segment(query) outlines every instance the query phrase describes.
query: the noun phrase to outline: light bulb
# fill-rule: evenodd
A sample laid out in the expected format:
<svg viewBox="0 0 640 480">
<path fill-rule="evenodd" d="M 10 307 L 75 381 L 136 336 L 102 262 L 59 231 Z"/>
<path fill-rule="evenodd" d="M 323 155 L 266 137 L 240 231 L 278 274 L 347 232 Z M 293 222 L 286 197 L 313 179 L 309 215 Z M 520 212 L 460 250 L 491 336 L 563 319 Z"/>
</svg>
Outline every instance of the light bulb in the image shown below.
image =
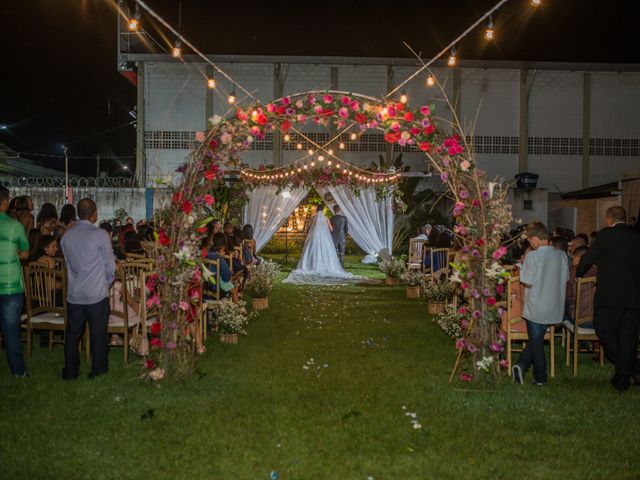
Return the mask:
<svg viewBox="0 0 640 480">
<path fill-rule="evenodd" d="M 130 31 L 135 31 L 138 29 L 139 25 L 139 21 L 138 19 L 134 17 L 129 20 L 128 27 Z"/>
<path fill-rule="evenodd" d="M 298 167 L 297 170 L 298 174 L 299 173 L 303 170 L 302 169 Z"/>
<path fill-rule="evenodd" d="M 209 89 L 215 89 L 216 85 L 215 79 L 213 77 L 209 77 L 207 81 L 207 85 Z"/>
<path fill-rule="evenodd" d="M 434 77 L 430 75 L 430 76 L 427 77 L 426 84 L 428 87 L 432 87 L 434 86 L 436 82 Z"/>
<path fill-rule="evenodd" d="M 350 134 L 350 138 L 351 140 L 355 140 L 357 139 L 357 135 L 355 132 Z"/>
<path fill-rule="evenodd" d="M 181 50 L 181 43 L 180 39 L 177 39 L 172 50 L 172 57 L 175 58 L 180 58 L 181 56 L 182 51 Z"/>
<path fill-rule="evenodd" d="M 319 155 L 318 157 L 318 161 L 322 162 L 323 160 L 324 162 L 324 157 L 323 155 Z"/>
<path fill-rule="evenodd" d="M 339 148 L 340 150 L 344 150 L 345 149 L 345 145 L 344 142 L 340 142 L 339 144 Z"/>
<path fill-rule="evenodd" d="M 315 165 L 315 161 L 313 161 L 310 163 L 311 167 L 314 167 Z"/>
<path fill-rule="evenodd" d="M 305 170 L 309 169 L 308 168 L 307 165 L 304 165 L 303 168 Z"/>
<path fill-rule="evenodd" d="M 531 0 L 531 2 L 530 2 L 532 6 L 537 7 L 541 6 L 542 2 L 542 0 Z"/>
<path fill-rule="evenodd" d="M 299 143 L 296 145 L 296 149 L 298 150 L 302 150 L 303 146 L 301 143 Z"/>
<path fill-rule="evenodd" d="M 285 134 L 283 138 L 285 142 L 289 142 L 291 138 L 289 134 Z"/>
<path fill-rule="evenodd" d="M 406 92 L 402 92 L 402 93 L 400 97 L 400 101 L 402 104 L 406 104 L 408 100 L 408 98 Z"/>
<path fill-rule="evenodd" d="M 491 41 L 494 40 L 495 36 L 495 30 L 493 21 L 491 16 L 490 15 L 489 21 L 487 25 L 487 28 L 485 29 L 484 36 L 487 41 Z"/>
<path fill-rule="evenodd" d="M 332 165 L 332 161 L 330 160 L 329 159 L 327 163 L 330 167 Z"/>
<path fill-rule="evenodd" d="M 450 55 L 448 59 L 448 66 L 453 67 L 457 64 L 457 60 L 456 49 L 454 48 L 451 49 Z"/>
<path fill-rule="evenodd" d="M 334 153 L 335 152 L 331 149 L 330 148 L 327 152 L 329 155 L 333 155 Z"/>
<path fill-rule="evenodd" d="M 309 149 L 308 152 L 309 155 L 313 155 L 313 150 L 311 149 Z"/>
<path fill-rule="evenodd" d="M 236 96 L 235 91 L 232 91 L 228 98 L 228 102 L 229 104 L 233 104 L 235 103 L 237 99 Z"/>
</svg>

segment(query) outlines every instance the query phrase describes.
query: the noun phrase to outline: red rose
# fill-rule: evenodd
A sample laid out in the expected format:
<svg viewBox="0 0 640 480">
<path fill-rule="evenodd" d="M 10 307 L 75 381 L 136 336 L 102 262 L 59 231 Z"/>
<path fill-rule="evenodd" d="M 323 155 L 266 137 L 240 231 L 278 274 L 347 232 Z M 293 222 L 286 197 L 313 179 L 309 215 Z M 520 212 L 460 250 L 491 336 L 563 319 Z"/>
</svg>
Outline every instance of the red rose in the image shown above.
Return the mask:
<svg viewBox="0 0 640 480">
<path fill-rule="evenodd" d="M 432 148 L 432 144 L 430 142 L 424 141 L 426 142 L 421 142 L 419 145 L 420 150 L 426 152 L 432 151 L 431 150 Z"/>
<path fill-rule="evenodd" d="M 238 120 L 242 121 L 246 121 L 247 117 L 246 113 L 245 113 L 240 109 L 239 108 L 236 112 L 236 116 Z"/>
<path fill-rule="evenodd" d="M 213 151 L 214 150 L 218 147 L 218 143 L 217 140 L 213 139 L 212 139 L 210 143 L 210 147 Z"/>
<path fill-rule="evenodd" d="M 268 120 L 266 116 L 262 113 L 260 113 L 257 117 L 257 119 L 256 120 L 259 125 L 264 125 L 266 124 Z"/>
<path fill-rule="evenodd" d="M 291 127 L 291 123 L 287 120 L 284 120 L 281 124 L 281 129 L 283 132 L 287 132 Z"/>
<path fill-rule="evenodd" d="M 154 368 L 155 364 L 153 360 L 149 359 L 146 359 L 144 363 L 146 368 L 150 370 Z"/>
<path fill-rule="evenodd" d="M 393 143 L 397 142 L 400 138 L 400 133 L 390 132 L 388 134 L 387 132 L 384 136 L 385 141 L 389 143 Z"/>
<path fill-rule="evenodd" d="M 166 246 L 170 244 L 170 240 L 169 238 L 164 231 L 160 231 L 159 236 L 159 243 L 164 246 Z"/>
<path fill-rule="evenodd" d="M 424 132 L 425 135 L 429 135 L 433 133 L 435 131 L 435 127 L 431 124 L 425 128 L 423 132 Z"/>
<path fill-rule="evenodd" d="M 355 119 L 358 124 L 362 124 L 366 122 L 367 120 L 366 114 L 359 112 L 355 114 Z"/>
<path fill-rule="evenodd" d="M 412 112 L 406 112 L 404 115 L 404 120 L 408 122 L 412 122 L 414 120 L 414 116 Z"/>
<path fill-rule="evenodd" d="M 159 334 L 162 330 L 162 326 L 160 322 L 155 322 L 151 324 L 150 328 L 150 332 L 152 336 L 155 336 Z"/>
<path fill-rule="evenodd" d="M 396 109 L 399 111 L 404 111 L 405 107 L 405 105 L 403 103 L 399 102 L 396 105 Z"/>
<path fill-rule="evenodd" d="M 286 106 L 282 105 L 278 107 L 277 108 L 276 110 L 278 114 L 283 115 L 286 113 Z"/>
<path fill-rule="evenodd" d="M 199 233 L 207 233 L 207 226 L 206 225 L 204 226 L 200 227 L 195 230 Z"/>
<path fill-rule="evenodd" d="M 157 337 L 151 339 L 150 344 L 153 347 L 157 348 L 161 348 L 163 347 L 163 343 L 161 339 Z"/>
<path fill-rule="evenodd" d="M 206 179 L 209 181 L 211 181 L 215 179 L 216 175 L 214 171 L 212 170 L 207 170 L 204 174 L 205 179 Z"/>
<path fill-rule="evenodd" d="M 193 207 L 192 203 L 188 201 L 184 201 L 182 204 L 182 211 L 183 209 L 184 213 L 189 214 L 192 212 L 193 208 Z"/>
<path fill-rule="evenodd" d="M 182 197 L 182 192 L 180 191 L 178 191 L 174 193 L 172 197 L 172 202 L 174 203 L 178 203 L 180 202 Z"/>
<path fill-rule="evenodd" d="M 486 301 L 487 305 L 492 306 L 496 304 L 496 299 L 493 297 L 488 297 Z"/>
</svg>

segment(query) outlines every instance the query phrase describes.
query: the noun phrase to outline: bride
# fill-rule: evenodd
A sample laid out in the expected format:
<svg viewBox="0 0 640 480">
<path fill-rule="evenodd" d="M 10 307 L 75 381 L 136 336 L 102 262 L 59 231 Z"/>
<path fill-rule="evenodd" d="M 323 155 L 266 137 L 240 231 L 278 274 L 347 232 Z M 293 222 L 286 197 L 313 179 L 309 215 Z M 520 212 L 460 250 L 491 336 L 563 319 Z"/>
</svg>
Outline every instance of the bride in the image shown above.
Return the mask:
<svg viewBox="0 0 640 480">
<path fill-rule="evenodd" d="M 282 283 L 319 285 L 328 284 L 343 284 L 349 281 L 356 281 L 362 278 L 345 271 L 341 266 L 331 234 L 332 227 L 328 219 L 322 212 L 322 207 L 318 205 L 318 209 L 312 221 L 312 225 L 306 238 L 302 254 L 296 268 Z"/>
</svg>

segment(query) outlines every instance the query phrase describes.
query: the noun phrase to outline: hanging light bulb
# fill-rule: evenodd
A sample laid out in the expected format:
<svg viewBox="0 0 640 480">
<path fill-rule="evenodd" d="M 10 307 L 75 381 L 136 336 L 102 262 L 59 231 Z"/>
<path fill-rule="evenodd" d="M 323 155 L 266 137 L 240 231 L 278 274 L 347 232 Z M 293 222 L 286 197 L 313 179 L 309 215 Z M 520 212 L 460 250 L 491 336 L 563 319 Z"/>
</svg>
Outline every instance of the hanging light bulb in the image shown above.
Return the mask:
<svg viewBox="0 0 640 480">
<path fill-rule="evenodd" d="M 310 166 L 313 167 L 315 166 L 315 161 L 311 161 Z"/>
<path fill-rule="evenodd" d="M 350 139 L 353 140 L 357 140 L 357 134 L 354 132 L 350 134 Z"/>
<path fill-rule="evenodd" d="M 344 142 L 340 142 L 339 144 L 339 148 L 340 150 L 344 150 L 345 149 L 345 145 Z"/>
<path fill-rule="evenodd" d="M 426 83 L 427 87 L 432 87 L 434 86 L 436 82 L 434 77 L 431 75 L 430 74 L 427 78 Z"/>
<path fill-rule="evenodd" d="M 331 149 L 330 148 L 327 152 L 329 155 L 333 155 L 334 153 L 335 152 Z"/>
<path fill-rule="evenodd" d="M 285 134 L 283 138 L 285 142 L 289 142 L 291 139 L 290 135 L 288 133 L 286 134 Z"/>
<path fill-rule="evenodd" d="M 324 157 L 323 155 L 319 155 L 318 157 L 318 161 L 322 162 L 323 160 L 324 162 Z"/>
<path fill-rule="evenodd" d="M 537 7 L 541 6 L 542 4 L 542 0 L 531 0 L 530 2 L 532 6 Z"/>
<path fill-rule="evenodd" d="M 216 85 L 215 78 L 212 76 L 207 79 L 207 85 L 209 89 L 215 89 Z"/>
<path fill-rule="evenodd" d="M 181 40 L 177 39 L 174 44 L 174 46 L 172 50 L 172 57 L 175 58 L 180 58 L 182 53 L 181 46 Z"/>
<path fill-rule="evenodd" d="M 329 167 L 330 166 L 332 165 L 332 161 L 330 160 L 329 159 L 327 163 Z"/>
<path fill-rule="evenodd" d="M 135 11 L 134 16 L 130 19 L 128 23 L 128 27 L 130 31 L 135 31 L 139 28 L 140 24 L 141 15 L 139 5 L 136 1 L 135 7 Z"/>
<path fill-rule="evenodd" d="M 400 98 L 400 102 L 403 104 L 406 104 L 408 100 L 408 98 L 406 92 L 403 91 L 401 94 Z"/>
<path fill-rule="evenodd" d="M 234 89 L 228 97 L 228 103 L 231 104 L 235 104 L 237 100 L 236 94 Z"/>
<path fill-rule="evenodd" d="M 489 21 L 485 30 L 484 35 L 484 36 L 487 41 L 491 41 L 494 40 L 495 36 L 495 30 L 493 21 L 492 16 L 489 16 Z"/>
<path fill-rule="evenodd" d="M 297 143 L 296 148 L 298 150 L 302 150 L 303 146 L 302 143 Z"/>
<path fill-rule="evenodd" d="M 450 52 L 450 53 L 447 64 L 448 64 L 448 66 L 452 67 L 456 66 L 457 62 L 457 52 L 455 47 L 453 47 Z"/>
<path fill-rule="evenodd" d="M 309 155 L 313 155 L 313 149 L 309 149 L 308 152 Z"/>
</svg>

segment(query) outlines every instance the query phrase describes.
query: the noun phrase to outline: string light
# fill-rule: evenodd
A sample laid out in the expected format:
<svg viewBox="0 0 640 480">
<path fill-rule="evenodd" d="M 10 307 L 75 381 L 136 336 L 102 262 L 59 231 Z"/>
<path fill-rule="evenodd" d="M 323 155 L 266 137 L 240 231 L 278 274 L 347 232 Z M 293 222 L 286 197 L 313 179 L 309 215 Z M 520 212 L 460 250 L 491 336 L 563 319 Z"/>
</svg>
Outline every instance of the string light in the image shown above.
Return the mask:
<svg viewBox="0 0 640 480">
<path fill-rule="evenodd" d="M 339 144 L 339 148 L 340 150 L 344 150 L 345 149 L 345 145 L 344 142 L 340 142 Z"/>
<path fill-rule="evenodd" d="M 426 83 L 427 87 L 432 87 L 434 86 L 436 82 L 434 77 L 430 75 L 427 78 Z"/>
<path fill-rule="evenodd" d="M 457 52 L 455 47 L 453 47 L 450 52 L 450 55 L 447 63 L 449 67 L 453 67 L 456 66 L 457 62 Z"/>
<path fill-rule="evenodd" d="M 487 41 L 491 41 L 494 40 L 495 36 L 495 30 L 493 20 L 491 15 L 488 22 L 486 30 L 485 28 L 484 36 Z"/>
<path fill-rule="evenodd" d="M 329 159 L 327 163 L 329 167 L 330 166 L 332 165 L 332 161 L 330 160 Z"/>
<path fill-rule="evenodd" d="M 353 140 L 357 140 L 357 134 L 354 132 L 350 134 L 350 139 Z"/>
<path fill-rule="evenodd" d="M 315 165 L 315 161 L 311 161 L 310 165 L 312 166 L 310 167 L 314 167 Z"/>
<path fill-rule="evenodd" d="M 324 162 L 324 157 L 323 155 L 319 155 L 318 157 L 318 161 L 322 162 L 323 160 Z M 313 167 L 313 163 L 312 161 L 312 165 Z"/>
<path fill-rule="evenodd" d="M 207 84 L 208 88 L 214 90 L 216 86 L 215 78 L 214 77 L 210 77 L 209 79 L 208 77 Z"/>
<path fill-rule="evenodd" d="M 289 142 L 291 138 L 289 134 L 287 134 L 289 133 L 285 134 L 283 138 L 285 142 Z"/>
<path fill-rule="evenodd" d="M 309 155 L 313 155 L 313 149 L 309 149 L 308 152 Z"/>
<path fill-rule="evenodd" d="M 302 150 L 303 146 L 302 143 L 297 143 L 296 148 L 298 150 Z"/>
<path fill-rule="evenodd" d="M 331 149 L 330 148 L 327 152 L 329 155 L 333 155 L 334 153 L 335 152 Z"/>
<path fill-rule="evenodd" d="M 403 91 L 401 94 L 400 98 L 400 102 L 403 104 L 406 104 L 408 100 L 408 98 L 406 92 Z"/>
<path fill-rule="evenodd" d="M 228 99 L 227 99 L 229 104 L 235 104 L 237 100 L 237 99 L 235 91 L 235 87 L 234 89 L 228 97 Z"/>
<path fill-rule="evenodd" d="M 130 31 L 135 31 L 139 28 L 141 16 L 140 11 L 139 5 L 136 1 L 135 8 L 135 12 L 133 17 L 129 20 L 128 27 Z"/>
<path fill-rule="evenodd" d="M 181 44 L 182 44 L 180 39 L 177 39 L 174 44 L 174 46 L 172 50 L 172 57 L 175 58 L 180 58 L 182 53 Z"/>
<path fill-rule="evenodd" d="M 542 4 L 542 0 L 531 0 L 530 2 L 532 6 L 537 7 L 541 6 Z"/>
</svg>

